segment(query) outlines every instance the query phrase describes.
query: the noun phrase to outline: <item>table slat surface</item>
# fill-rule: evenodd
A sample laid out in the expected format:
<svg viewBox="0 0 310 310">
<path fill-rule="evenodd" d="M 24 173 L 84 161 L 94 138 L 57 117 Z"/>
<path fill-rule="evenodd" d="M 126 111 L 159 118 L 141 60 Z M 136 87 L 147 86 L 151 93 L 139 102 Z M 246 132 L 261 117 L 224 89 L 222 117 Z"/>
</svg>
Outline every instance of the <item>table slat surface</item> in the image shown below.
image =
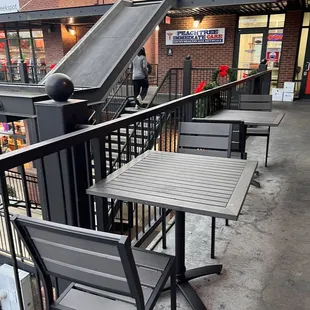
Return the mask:
<svg viewBox="0 0 310 310">
<path fill-rule="evenodd" d="M 243 121 L 247 125 L 266 126 L 275 127 L 279 126 L 281 122 L 285 115 L 285 113 L 281 112 L 273 112 L 255 111 L 233 110 L 221 110 L 215 114 L 207 117 L 211 119 L 217 120 L 230 121 L 228 120 L 237 121 Z"/>
<path fill-rule="evenodd" d="M 97 196 L 116 199 L 167 208 L 175 210 L 236 220 L 239 214 L 256 168 L 257 163 L 243 160 L 163 152 L 148 151 L 88 189 L 86 193 Z"/>
</svg>

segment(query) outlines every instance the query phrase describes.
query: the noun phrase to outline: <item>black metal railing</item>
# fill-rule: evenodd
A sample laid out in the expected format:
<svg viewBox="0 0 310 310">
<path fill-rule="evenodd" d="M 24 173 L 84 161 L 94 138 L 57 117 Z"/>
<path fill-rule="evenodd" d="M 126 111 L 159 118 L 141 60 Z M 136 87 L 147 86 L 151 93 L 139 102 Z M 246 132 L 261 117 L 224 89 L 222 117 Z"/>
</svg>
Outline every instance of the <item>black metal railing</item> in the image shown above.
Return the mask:
<svg viewBox="0 0 310 310">
<path fill-rule="evenodd" d="M 50 68 L 46 66 L 37 66 L 25 65 L 24 72 L 24 77 L 21 73 L 21 69 L 23 71 L 22 64 L 17 64 L 15 65 L 0 65 L 0 82 L 17 83 L 24 83 L 26 78 L 29 83 L 36 84 L 38 84 L 46 75 L 50 70 Z"/>
<path fill-rule="evenodd" d="M 158 151 L 177 152 L 178 122 L 183 121 L 189 121 L 194 117 L 204 117 L 220 109 L 231 107 L 233 92 L 244 93 L 261 93 L 266 83 L 270 83 L 270 72 L 266 71 L 241 80 L 226 84 L 210 90 L 180 98 L 171 101 L 136 113 L 129 117 L 116 119 L 80 130 L 1 155 L 0 166 L 0 188 L 3 198 L 2 219 L 0 216 L 1 231 L 5 232 L 3 239 L 0 244 L 5 249 L 0 250 L 0 263 L 7 262 L 14 266 L 16 279 L 18 278 L 17 267 L 33 272 L 29 256 L 23 247 L 10 223 L 11 214 L 18 211 L 10 209 L 8 181 L 5 172 L 14 169 L 19 169 L 22 183 L 25 194 L 25 208 L 27 216 L 34 216 L 25 173 L 24 164 L 34 162 L 38 168 L 38 178 L 40 191 L 42 214 L 38 216 L 49 220 L 56 206 L 50 205 L 48 196 L 50 183 L 46 173 L 49 160 L 53 158 L 56 164 L 52 169 L 53 174 L 58 172 L 62 192 L 66 191 L 67 182 L 73 194 L 72 198 L 76 203 L 73 211 L 68 207 L 71 200 L 63 195 L 59 195 L 58 200 L 67 215 L 63 218 L 62 222 L 78 226 L 86 226 L 91 229 L 108 231 L 121 234 L 127 234 L 132 241 L 132 246 L 140 246 L 152 238 L 153 233 L 162 228 L 165 236 L 166 217 L 170 211 L 154 206 L 139 204 L 129 204 L 125 202 L 87 197 L 86 189 L 94 183 L 93 176 L 97 182 L 151 148 Z M 38 276 L 34 273 L 38 291 L 33 295 L 41 300 L 40 283 Z M 81 179 L 76 177 L 79 173 L 79 168 L 86 172 L 87 178 Z M 22 308 L 22 297 L 18 281 L 16 281 L 18 296 Z M 160 175 L 154 175 L 154 183 L 158 182 Z M 56 288 L 56 296 L 60 292 Z M 79 195 L 77 201 L 75 195 Z M 87 199 L 83 200 L 84 194 Z"/>
<path fill-rule="evenodd" d="M 21 173 L 15 171 L 7 171 L 5 175 L 8 188 L 9 200 L 11 207 L 20 208 L 25 208 L 26 198 L 25 188 L 23 186 L 22 177 Z M 25 175 L 26 183 L 29 200 L 31 209 L 40 209 L 40 201 L 38 184 L 38 180 L 36 175 Z M 2 207 L 2 198 L 0 204 L 0 210 Z"/>
<path fill-rule="evenodd" d="M 117 84 L 111 89 L 109 96 L 105 100 L 87 104 L 90 109 L 89 123 L 93 125 L 101 123 L 107 121 L 112 120 L 118 117 L 125 107 L 130 97 L 133 97 L 133 90 L 131 76 L 131 72 L 128 70 L 126 70 L 119 80 Z"/>
<path fill-rule="evenodd" d="M 155 106 L 165 102 L 180 98 L 183 96 L 183 68 L 170 68 L 159 85 L 157 90 L 154 94 L 147 107 Z M 191 93 L 194 93 L 198 85 L 203 81 L 207 83 L 211 82 L 213 78 L 213 74 L 218 69 L 212 68 L 191 68 Z M 250 69 L 236 68 L 231 69 L 235 72 L 233 81 L 243 79 L 247 77 L 252 70 Z M 218 80 L 219 85 L 223 85 L 231 82 L 229 75 L 223 78 L 219 77 Z"/>
</svg>

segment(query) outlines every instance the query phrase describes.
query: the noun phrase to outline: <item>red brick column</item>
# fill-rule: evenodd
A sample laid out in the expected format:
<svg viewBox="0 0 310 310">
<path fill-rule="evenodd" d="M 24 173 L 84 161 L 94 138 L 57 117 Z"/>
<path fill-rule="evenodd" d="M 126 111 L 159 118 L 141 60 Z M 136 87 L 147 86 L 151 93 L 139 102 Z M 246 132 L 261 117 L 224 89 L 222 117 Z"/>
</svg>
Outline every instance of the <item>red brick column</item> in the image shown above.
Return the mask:
<svg viewBox="0 0 310 310">
<path fill-rule="evenodd" d="M 46 57 L 46 65 L 50 65 L 54 63 L 58 63 L 62 58 L 64 54 L 61 33 L 61 29 L 59 25 L 56 25 L 53 30 L 53 32 L 49 31 L 45 28 L 43 31 L 44 40 Z"/>
<path fill-rule="evenodd" d="M 294 80 L 297 55 L 299 46 L 301 26 L 302 25 L 303 11 L 288 11 L 286 15 L 286 19 L 284 28 L 282 48 L 280 64 L 279 73 L 279 87 L 283 87 L 283 83 L 286 81 L 292 81 Z"/>
<path fill-rule="evenodd" d="M 148 62 L 152 64 L 157 64 L 158 62 L 158 31 L 155 30 L 151 35 L 147 41 L 144 46 L 146 51 L 147 59 Z"/>
<path fill-rule="evenodd" d="M 235 33 L 237 22 L 237 17 L 234 15 L 221 15 L 217 16 L 205 16 L 197 29 L 214 28 L 226 28 L 225 44 L 213 45 L 193 45 L 171 46 L 173 52 L 173 56 L 166 56 L 167 47 L 165 43 L 165 36 L 166 30 L 182 30 L 193 29 L 193 17 L 185 18 L 171 18 L 171 25 L 163 24 L 160 25 L 159 36 L 159 50 L 158 57 L 160 80 L 161 80 L 169 69 L 173 67 L 183 67 L 183 62 L 186 55 L 190 54 L 193 62 L 193 67 L 218 67 L 221 65 L 225 65 L 232 66 L 233 61 L 234 47 Z"/>
</svg>

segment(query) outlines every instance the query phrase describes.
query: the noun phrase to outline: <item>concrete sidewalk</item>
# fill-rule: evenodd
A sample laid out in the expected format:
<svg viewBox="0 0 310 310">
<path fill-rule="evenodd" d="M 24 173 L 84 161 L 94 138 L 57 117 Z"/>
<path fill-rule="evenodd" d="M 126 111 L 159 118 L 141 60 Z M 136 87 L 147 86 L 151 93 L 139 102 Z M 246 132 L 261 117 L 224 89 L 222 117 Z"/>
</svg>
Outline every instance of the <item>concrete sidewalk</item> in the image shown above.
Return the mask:
<svg viewBox="0 0 310 310">
<path fill-rule="evenodd" d="M 258 179 L 262 185 L 261 189 L 251 187 L 238 222 L 231 222 L 230 227 L 224 227 L 224 220 L 218 219 L 216 233 L 216 260 L 210 260 L 210 232 L 211 218 L 192 215 L 187 215 L 187 239 L 186 248 L 188 268 L 220 263 L 225 265 L 221 276 L 215 275 L 204 277 L 191 282 L 209 310 L 310 310 L 310 102 L 296 102 L 292 104 L 286 104 L 276 105 L 275 109 L 286 110 L 286 115 L 280 127 L 271 129 L 269 168 L 264 168 L 264 161 L 266 142 L 266 138 L 255 137 L 248 140 L 247 149 L 249 160 L 259 160 L 259 170 L 261 174 Z M 164 293 L 156 309 L 170 309 L 169 293 Z M 174 227 L 168 234 L 168 249 L 164 252 L 174 254 Z M 178 309 L 187 310 L 191 309 L 182 295 L 178 293 Z M 161 252 L 162 248 L 158 246 L 156 250 Z"/>
</svg>

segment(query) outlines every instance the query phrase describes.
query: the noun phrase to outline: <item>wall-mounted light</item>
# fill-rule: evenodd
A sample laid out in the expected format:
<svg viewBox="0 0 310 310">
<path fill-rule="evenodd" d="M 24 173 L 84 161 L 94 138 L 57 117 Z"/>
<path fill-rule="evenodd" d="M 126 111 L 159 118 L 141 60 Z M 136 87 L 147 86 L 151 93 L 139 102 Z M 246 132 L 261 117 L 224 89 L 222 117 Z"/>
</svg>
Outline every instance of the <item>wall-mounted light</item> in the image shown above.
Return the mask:
<svg viewBox="0 0 310 310">
<path fill-rule="evenodd" d="M 72 17 L 70 17 L 68 21 L 69 24 L 73 24 L 74 22 L 74 18 Z"/>
<path fill-rule="evenodd" d="M 159 31 L 160 28 L 158 24 L 155 29 L 157 31 Z"/>
<path fill-rule="evenodd" d="M 66 29 L 73 37 L 75 35 L 76 33 L 75 29 L 71 26 L 68 26 L 67 24 Z"/>
<path fill-rule="evenodd" d="M 194 21 L 193 24 L 194 28 L 198 28 L 199 24 L 202 22 L 203 18 L 203 17 L 198 15 L 193 17 Z"/>
</svg>

